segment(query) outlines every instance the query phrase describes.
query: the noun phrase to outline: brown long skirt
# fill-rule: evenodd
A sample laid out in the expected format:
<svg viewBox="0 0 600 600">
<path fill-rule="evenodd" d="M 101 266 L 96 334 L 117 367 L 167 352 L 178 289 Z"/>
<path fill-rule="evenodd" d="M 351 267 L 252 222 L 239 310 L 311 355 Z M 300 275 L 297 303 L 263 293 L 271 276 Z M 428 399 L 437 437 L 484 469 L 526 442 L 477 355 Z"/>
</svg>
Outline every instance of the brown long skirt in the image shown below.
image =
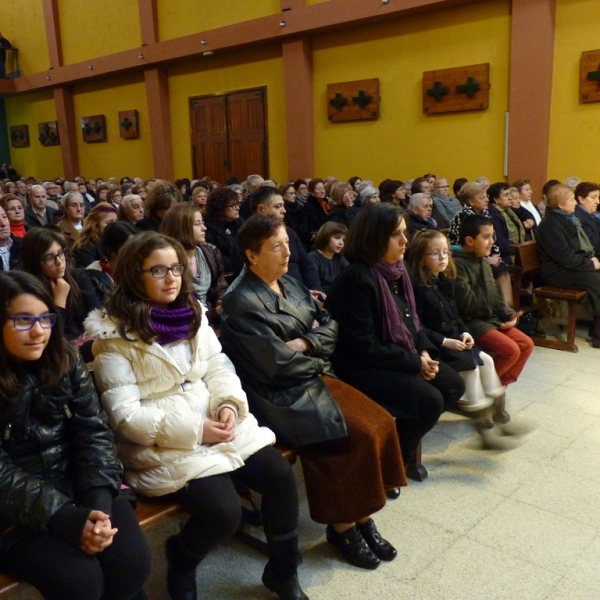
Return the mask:
<svg viewBox="0 0 600 600">
<path fill-rule="evenodd" d="M 338 404 L 345 419 L 348 431 L 348 437 L 303 447 L 298 450 L 303 469 L 311 517 L 314 521 L 325 524 L 354 522 L 383 508 L 386 502 L 386 490 L 407 485 L 394 418 L 384 409 L 354 388 L 332 377 L 322 377 L 325 383 Z"/>
</svg>

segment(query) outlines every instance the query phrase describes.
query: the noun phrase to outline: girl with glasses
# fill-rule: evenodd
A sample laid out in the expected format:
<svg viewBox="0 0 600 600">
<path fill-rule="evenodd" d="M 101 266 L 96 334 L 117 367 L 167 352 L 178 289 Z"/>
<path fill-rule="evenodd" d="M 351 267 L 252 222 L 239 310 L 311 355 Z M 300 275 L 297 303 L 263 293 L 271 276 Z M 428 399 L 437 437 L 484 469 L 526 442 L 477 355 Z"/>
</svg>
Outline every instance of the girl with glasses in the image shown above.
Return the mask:
<svg viewBox="0 0 600 600">
<path fill-rule="evenodd" d="M 80 349 L 87 359 L 91 360 L 89 339 L 84 333 L 84 320 L 91 311 L 101 306 L 89 279 L 82 268 L 70 268 L 68 245 L 62 234 L 49 228 L 32 228 L 23 239 L 22 256 L 22 269 L 35 276 L 52 296 L 67 338 Z"/>
<path fill-rule="evenodd" d="M 416 233 L 411 242 L 411 263 L 414 279 L 414 289 L 417 312 L 430 339 L 438 348 L 441 359 L 459 373 L 465 381 L 465 392 L 458 405 L 464 412 L 474 412 L 486 409 L 493 405 L 496 398 L 503 396 L 506 390 L 497 375 L 492 357 L 474 346 L 474 340 L 468 329 L 459 316 L 454 295 L 454 280 L 456 276 L 456 269 L 450 252 L 447 238 L 439 231 L 429 230 Z"/>
<path fill-rule="evenodd" d="M 0 347 L 0 428 L 1 432 L 0 493 L 0 570 L 31 583 L 47 600 L 141 600 L 145 597 L 141 588 L 151 570 L 149 550 L 131 504 L 132 496 L 121 491 L 122 466 L 117 457 L 115 443 L 82 357 L 64 340 L 61 327 L 57 326 L 57 309 L 49 292 L 41 282 L 27 273 L 15 271 L 0 275 L 0 321 L 2 328 Z"/>
<path fill-rule="evenodd" d="M 295 479 L 289 463 L 272 446 L 276 436 L 268 429 L 260 426 L 249 412 L 246 397 L 230 360 L 225 356 L 200 303 L 195 299 L 185 249 L 175 239 L 153 232 L 143 232 L 129 239 L 120 251 L 128 260 L 118 260 L 114 276 L 115 288 L 107 303 L 106 314 L 94 313 L 88 320 L 88 332 L 94 336 L 94 374 L 111 424 L 122 442 L 120 456 L 125 468 L 125 481 L 135 492 L 150 496 L 172 496 L 189 508 L 191 515 L 179 534 L 171 536 L 166 542 L 168 591 L 173 600 L 196 600 L 196 567 L 210 550 L 237 531 L 241 515 L 239 500 L 232 478 L 262 493 L 262 512 L 269 549 L 269 561 L 261 577 L 265 586 L 284 600 L 307 600 L 297 580 L 298 545 L 297 540 L 298 500 Z"/>
</svg>

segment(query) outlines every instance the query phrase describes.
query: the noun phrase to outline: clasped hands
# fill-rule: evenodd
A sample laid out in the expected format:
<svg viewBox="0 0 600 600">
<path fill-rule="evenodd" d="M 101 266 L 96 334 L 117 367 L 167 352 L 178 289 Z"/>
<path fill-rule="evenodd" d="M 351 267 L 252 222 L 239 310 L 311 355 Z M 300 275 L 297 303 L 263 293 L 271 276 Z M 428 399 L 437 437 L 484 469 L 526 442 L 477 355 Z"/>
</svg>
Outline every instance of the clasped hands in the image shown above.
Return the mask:
<svg viewBox="0 0 600 600">
<path fill-rule="evenodd" d="M 460 335 L 460 340 L 451 338 L 445 338 L 441 345 L 452 350 L 458 351 L 462 351 L 467 350 L 472 348 L 474 344 L 474 339 L 469 333 L 465 332 Z"/>
<path fill-rule="evenodd" d="M 432 359 L 426 350 L 421 352 L 421 369 L 419 375 L 426 381 L 430 381 L 436 376 L 439 371 L 439 362 Z"/>
<path fill-rule="evenodd" d="M 89 515 L 81 535 L 80 542 L 80 549 L 87 554 L 95 554 L 100 552 L 111 544 L 115 535 L 118 531 L 118 528 L 113 528 L 109 516 L 102 511 L 98 510 L 92 510 Z"/>
<path fill-rule="evenodd" d="M 224 443 L 232 441 L 235 435 L 236 418 L 237 416 L 234 410 L 228 407 L 225 407 L 220 410 L 218 415 L 219 421 L 206 420 L 203 424 L 203 432 L 202 443 L 207 445 L 211 444 Z"/>
</svg>

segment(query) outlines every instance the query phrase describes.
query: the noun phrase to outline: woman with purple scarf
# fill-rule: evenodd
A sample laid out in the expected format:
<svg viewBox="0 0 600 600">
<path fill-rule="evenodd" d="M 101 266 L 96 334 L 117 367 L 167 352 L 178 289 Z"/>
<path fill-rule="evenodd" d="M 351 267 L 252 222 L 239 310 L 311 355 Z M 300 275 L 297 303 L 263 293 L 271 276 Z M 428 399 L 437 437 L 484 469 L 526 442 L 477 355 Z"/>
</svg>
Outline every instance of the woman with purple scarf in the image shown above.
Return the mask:
<svg viewBox="0 0 600 600">
<path fill-rule="evenodd" d="M 407 475 L 415 477 L 415 454 L 420 440 L 435 424 L 443 412 L 457 404 L 464 393 L 464 382 L 456 372 L 437 358 L 437 350 L 422 328 L 416 311 L 412 283 L 403 259 L 407 243 L 405 235 L 406 226 L 401 210 L 391 204 L 383 203 L 363 209 L 350 228 L 344 251 L 345 258 L 351 263 L 334 282 L 328 295 L 326 307 L 339 324 L 339 342 L 331 359 L 336 373 L 341 379 L 362 392 L 388 410 L 395 418 Z"/>
<path fill-rule="evenodd" d="M 235 533 L 240 523 L 241 509 L 233 479 L 262 494 L 262 513 L 270 557 L 262 576 L 262 582 L 282 600 L 308 600 L 297 579 L 298 547 L 298 499 L 294 475 L 286 459 L 272 447 L 276 437 L 267 427 L 260 427 L 248 409 L 247 399 L 231 362 L 221 351 L 221 346 L 206 317 L 205 309 L 195 298 L 185 250 L 178 241 L 149 230 L 132 237 L 124 245 L 114 274 L 115 288 L 106 305 L 106 314 L 95 312 L 86 321 L 87 331 L 95 340 L 93 347 L 95 380 L 111 425 L 120 443 L 118 450 L 125 469 L 125 481 L 135 492 L 150 496 L 170 496 L 186 505 L 192 514 L 179 533 L 168 538 L 166 544 L 168 590 L 172 600 L 196 600 L 196 567 L 212 548 Z"/>
</svg>

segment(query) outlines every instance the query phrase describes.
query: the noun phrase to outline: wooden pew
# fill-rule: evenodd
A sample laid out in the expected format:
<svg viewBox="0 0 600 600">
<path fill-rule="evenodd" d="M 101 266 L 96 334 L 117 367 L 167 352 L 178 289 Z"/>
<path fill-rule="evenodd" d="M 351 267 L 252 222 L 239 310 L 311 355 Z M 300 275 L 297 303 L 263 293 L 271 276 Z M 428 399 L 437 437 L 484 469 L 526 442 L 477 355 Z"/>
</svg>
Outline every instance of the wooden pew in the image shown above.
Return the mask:
<svg viewBox="0 0 600 600">
<path fill-rule="evenodd" d="M 534 297 L 564 301 L 568 303 L 567 342 L 533 336 L 534 345 L 538 346 L 568 351 L 576 353 L 578 349 L 575 343 L 575 337 L 577 310 L 577 305 L 587 294 L 586 290 L 564 288 L 552 286 L 541 286 L 533 290 Z M 532 241 L 511 245 L 516 249 L 515 260 L 515 266 L 513 274 L 513 283 L 514 309 L 518 312 L 520 304 L 520 292 L 523 275 L 540 269 L 540 261 L 536 241 Z"/>
</svg>

